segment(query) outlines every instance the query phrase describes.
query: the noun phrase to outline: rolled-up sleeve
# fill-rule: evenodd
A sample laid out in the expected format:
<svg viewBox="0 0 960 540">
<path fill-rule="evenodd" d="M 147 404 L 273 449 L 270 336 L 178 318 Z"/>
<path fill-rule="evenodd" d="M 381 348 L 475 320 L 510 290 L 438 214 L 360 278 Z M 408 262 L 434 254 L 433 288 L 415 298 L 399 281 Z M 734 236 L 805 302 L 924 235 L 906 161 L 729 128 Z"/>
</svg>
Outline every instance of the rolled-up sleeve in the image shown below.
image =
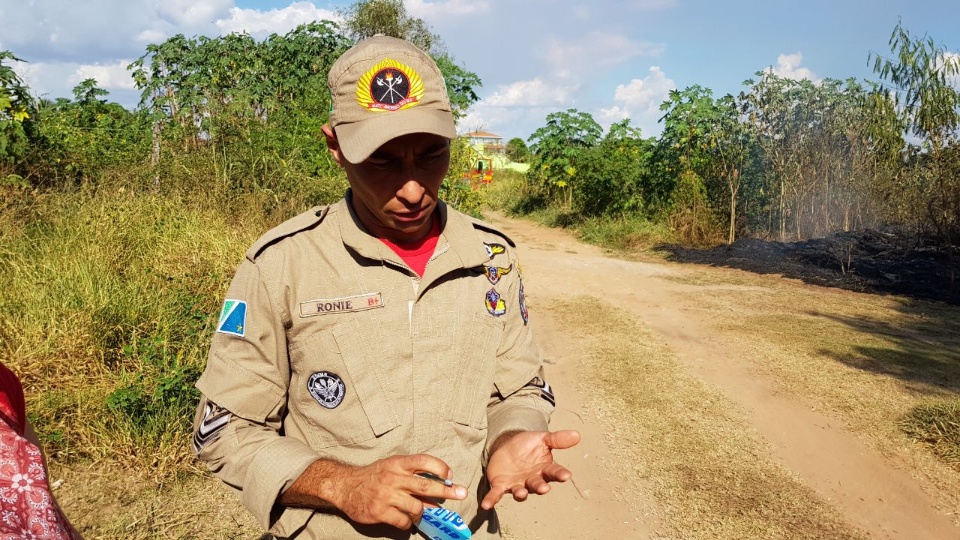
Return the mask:
<svg viewBox="0 0 960 540">
<path fill-rule="evenodd" d="M 284 325 L 289 316 L 275 300 L 279 292 L 255 263 L 245 260 L 232 281 L 212 344 L 206 368 L 196 385 L 202 395 L 194 426 L 194 449 L 199 457 L 219 479 L 240 491 L 240 500 L 265 529 L 272 527 L 278 515 L 277 498 L 320 456 L 304 442 L 281 434 L 290 374 Z"/>
</svg>

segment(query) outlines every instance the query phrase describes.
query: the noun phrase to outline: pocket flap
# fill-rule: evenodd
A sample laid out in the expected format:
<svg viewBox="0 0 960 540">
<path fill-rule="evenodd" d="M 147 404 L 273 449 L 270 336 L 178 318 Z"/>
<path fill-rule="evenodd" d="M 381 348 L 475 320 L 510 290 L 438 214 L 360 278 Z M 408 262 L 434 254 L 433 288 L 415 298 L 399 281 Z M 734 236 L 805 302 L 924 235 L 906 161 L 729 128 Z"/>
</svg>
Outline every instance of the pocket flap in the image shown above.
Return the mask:
<svg viewBox="0 0 960 540">
<path fill-rule="evenodd" d="M 375 337 L 366 334 L 358 323 L 352 322 L 337 327 L 334 331 L 334 337 L 363 409 L 374 433 L 378 437 L 399 426 L 400 422 L 395 411 L 390 402 L 384 381 L 384 367 L 381 363 L 382 359 L 371 353 L 371 344 L 375 343 Z"/>
</svg>

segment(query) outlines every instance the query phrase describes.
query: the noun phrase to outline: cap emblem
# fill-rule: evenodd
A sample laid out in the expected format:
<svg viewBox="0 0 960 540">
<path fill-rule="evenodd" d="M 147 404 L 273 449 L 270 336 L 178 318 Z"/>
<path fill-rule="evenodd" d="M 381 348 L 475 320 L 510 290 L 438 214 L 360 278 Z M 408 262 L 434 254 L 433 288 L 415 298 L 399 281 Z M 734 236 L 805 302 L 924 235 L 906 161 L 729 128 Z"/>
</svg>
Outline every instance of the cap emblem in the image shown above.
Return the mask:
<svg viewBox="0 0 960 540">
<path fill-rule="evenodd" d="M 410 67 L 392 59 L 385 59 L 368 70 L 358 81 L 356 94 L 358 103 L 365 109 L 376 112 L 385 111 L 391 112 L 409 108 L 418 105 L 424 96 L 424 86 L 420 75 Z"/>
</svg>

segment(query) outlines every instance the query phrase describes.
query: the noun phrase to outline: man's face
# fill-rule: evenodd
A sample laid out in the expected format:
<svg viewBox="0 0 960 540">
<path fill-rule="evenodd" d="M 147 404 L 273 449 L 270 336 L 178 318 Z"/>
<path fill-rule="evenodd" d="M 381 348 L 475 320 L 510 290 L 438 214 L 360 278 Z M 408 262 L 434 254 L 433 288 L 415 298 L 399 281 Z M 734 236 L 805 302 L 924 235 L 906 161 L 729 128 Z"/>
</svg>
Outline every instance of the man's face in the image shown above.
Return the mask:
<svg viewBox="0 0 960 540">
<path fill-rule="evenodd" d="M 381 146 L 364 162 L 356 164 L 348 162 L 337 151 L 333 151 L 334 159 L 345 169 L 353 195 L 353 207 L 359 218 L 369 232 L 397 243 L 409 243 L 421 240 L 428 234 L 432 225 L 431 219 L 437 205 L 439 188 L 448 170 L 450 158 L 450 144 L 448 139 L 432 134 L 416 133 L 395 138 Z"/>
</svg>

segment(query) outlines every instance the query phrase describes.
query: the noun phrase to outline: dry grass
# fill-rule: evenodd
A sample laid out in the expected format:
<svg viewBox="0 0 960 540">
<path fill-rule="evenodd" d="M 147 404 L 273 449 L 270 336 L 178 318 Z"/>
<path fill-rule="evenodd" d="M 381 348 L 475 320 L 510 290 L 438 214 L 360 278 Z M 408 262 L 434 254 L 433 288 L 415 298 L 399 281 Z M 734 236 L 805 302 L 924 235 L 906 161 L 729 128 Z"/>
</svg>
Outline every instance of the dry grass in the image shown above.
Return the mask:
<svg viewBox="0 0 960 540">
<path fill-rule="evenodd" d="M 221 481 L 205 476 L 191 474 L 169 484 L 157 484 L 147 470 L 127 468 L 115 461 L 64 468 L 53 467 L 51 479 L 63 481 L 54 493 L 74 524 L 88 540 L 101 539 L 145 540 L 150 539 L 199 539 L 212 540 L 257 539 L 262 532 L 248 511 L 239 504 L 237 496 L 229 491 Z"/>
<path fill-rule="evenodd" d="M 766 539 L 777 538 L 844 539 L 861 538 L 841 517 L 793 475 L 768 457 L 773 454 L 748 428 L 742 414 L 717 391 L 685 373 L 665 344 L 655 335 L 626 316 L 594 299 L 581 298 L 552 304 L 546 308 L 580 334 L 575 339 L 584 350 L 583 383 L 590 387 L 584 394 L 594 396 L 591 403 L 609 429 L 611 448 L 617 449 L 625 463 L 634 463 L 634 471 L 624 471 L 627 485 L 649 485 L 664 510 L 664 521 L 672 530 L 668 537 L 695 539 Z"/>
<path fill-rule="evenodd" d="M 708 314 L 718 340 L 752 360 L 755 366 L 780 383 L 780 388 L 824 413 L 833 416 L 870 442 L 882 454 L 900 458 L 921 478 L 947 496 L 940 503 L 944 512 L 960 512 L 960 465 L 956 418 L 949 413 L 960 406 L 960 308 L 942 304 L 808 286 L 770 276 L 756 276 L 742 271 L 685 267 L 691 287 L 690 299 L 696 298 L 697 308 Z"/>
</svg>

